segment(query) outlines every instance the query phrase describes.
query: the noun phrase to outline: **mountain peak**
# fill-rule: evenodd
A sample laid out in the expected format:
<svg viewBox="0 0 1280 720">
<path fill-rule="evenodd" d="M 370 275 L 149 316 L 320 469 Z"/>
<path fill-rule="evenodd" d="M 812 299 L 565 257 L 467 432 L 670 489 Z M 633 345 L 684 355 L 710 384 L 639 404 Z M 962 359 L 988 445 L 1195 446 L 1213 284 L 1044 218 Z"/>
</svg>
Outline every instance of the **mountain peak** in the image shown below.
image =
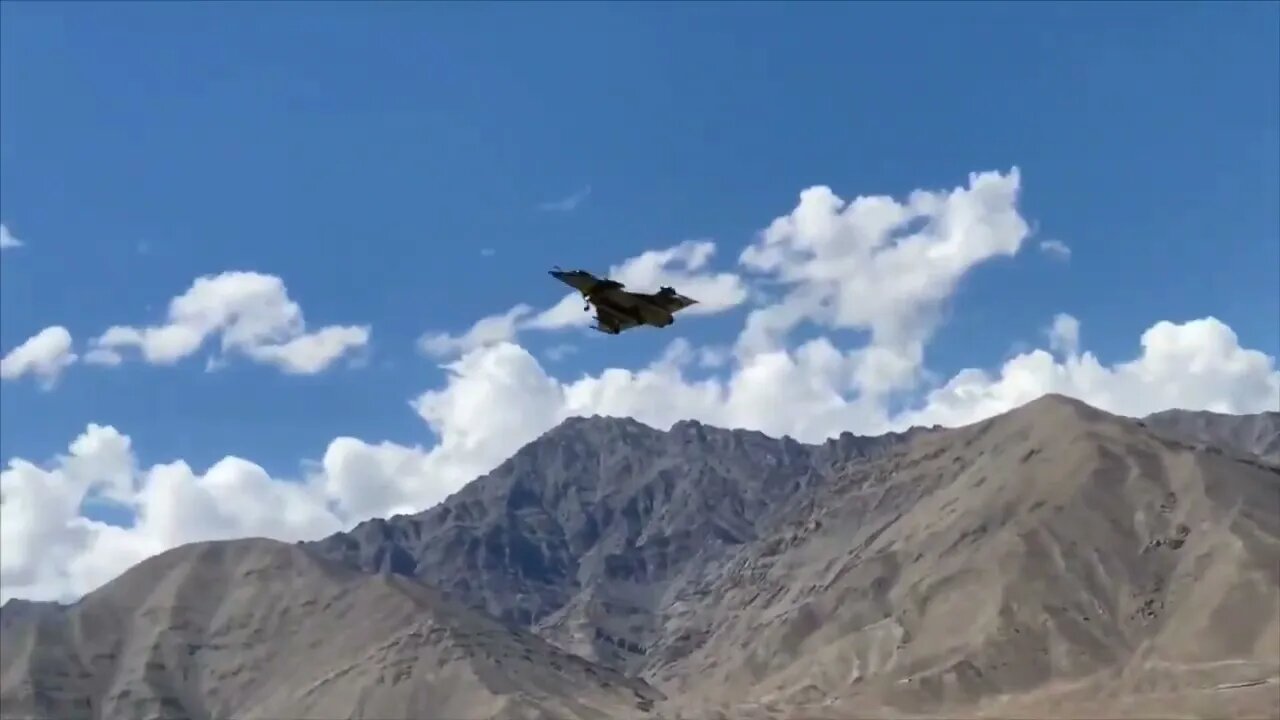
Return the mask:
<svg viewBox="0 0 1280 720">
<path fill-rule="evenodd" d="M 1014 410 L 1024 410 L 1031 411 L 1049 408 L 1070 408 L 1074 410 L 1081 410 L 1097 412 L 1097 409 L 1074 397 L 1056 392 L 1048 392 Z"/>
<path fill-rule="evenodd" d="M 974 425 L 985 423 L 1008 424 L 1019 424 L 1028 428 L 1041 427 L 1048 429 L 1066 430 L 1070 428 L 1094 423 L 1108 418 L 1116 420 L 1121 418 L 1096 408 L 1075 398 L 1059 393 L 1047 393 L 1031 401 Z"/>
<path fill-rule="evenodd" d="M 550 435 L 558 435 L 568 432 L 576 433 L 580 432 L 629 430 L 642 429 L 652 431 L 658 430 L 636 419 L 626 416 L 593 414 L 591 415 L 573 415 L 566 418 L 543 434 L 544 437 Z"/>
</svg>

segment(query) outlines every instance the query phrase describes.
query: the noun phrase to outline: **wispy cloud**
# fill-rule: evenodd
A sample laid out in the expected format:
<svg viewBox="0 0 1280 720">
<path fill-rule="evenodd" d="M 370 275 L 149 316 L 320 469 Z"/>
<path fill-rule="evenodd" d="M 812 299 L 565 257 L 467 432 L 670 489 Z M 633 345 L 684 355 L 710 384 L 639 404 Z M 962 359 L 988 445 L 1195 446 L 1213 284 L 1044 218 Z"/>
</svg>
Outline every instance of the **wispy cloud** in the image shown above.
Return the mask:
<svg viewBox="0 0 1280 720">
<path fill-rule="evenodd" d="M 574 210 L 590 196 L 593 188 L 589 185 L 572 194 L 559 200 L 549 202 L 545 202 L 539 205 L 539 210 L 554 212 L 570 212 Z"/>
<path fill-rule="evenodd" d="M 1069 246 L 1058 240 L 1050 239 L 1039 242 L 1039 249 L 1046 254 L 1057 259 L 1064 260 L 1070 260 L 1072 252 Z"/>
<path fill-rule="evenodd" d="M 11 234 L 8 228 L 4 224 L 0 224 L 0 250 L 12 249 L 22 247 L 24 243 L 20 240 Z"/>
<path fill-rule="evenodd" d="M 51 390 L 57 383 L 59 378 L 64 370 L 80 358 L 72 351 L 72 336 L 64 326 L 51 326 L 44 329 L 4 355 L 0 362 L 0 378 L 7 381 L 19 379 L 28 374 L 36 376 L 43 390 Z"/>
<path fill-rule="evenodd" d="M 577 352 L 577 347 L 570 344 L 559 344 L 551 347 L 547 348 L 544 354 L 550 360 L 554 362 L 562 360 Z"/>
</svg>

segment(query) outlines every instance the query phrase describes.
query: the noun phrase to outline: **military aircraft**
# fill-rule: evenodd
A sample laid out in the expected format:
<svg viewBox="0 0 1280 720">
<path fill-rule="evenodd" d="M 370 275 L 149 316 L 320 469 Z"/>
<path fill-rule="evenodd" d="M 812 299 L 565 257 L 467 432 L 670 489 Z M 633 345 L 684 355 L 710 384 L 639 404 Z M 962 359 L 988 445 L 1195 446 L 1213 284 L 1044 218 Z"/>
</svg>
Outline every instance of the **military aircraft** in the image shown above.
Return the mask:
<svg viewBox="0 0 1280 720">
<path fill-rule="evenodd" d="M 698 302 L 678 293 L 672 288 L 664 286 L 656 293 L 639 293 L 625 290 L 622 283 L 606 278 L 598 278 L 584 270 L 565 271 L 558 268 L 549 271 L 550 275 L 580 292 L 585 300 L 584 311 L 589 311 L 592 304 L 596 306 L 596 323 L 592 328 L 603 333 L 615 335 L 641 325 L 663 328 L 673 324 L 677 312 Z"/>
</svg>

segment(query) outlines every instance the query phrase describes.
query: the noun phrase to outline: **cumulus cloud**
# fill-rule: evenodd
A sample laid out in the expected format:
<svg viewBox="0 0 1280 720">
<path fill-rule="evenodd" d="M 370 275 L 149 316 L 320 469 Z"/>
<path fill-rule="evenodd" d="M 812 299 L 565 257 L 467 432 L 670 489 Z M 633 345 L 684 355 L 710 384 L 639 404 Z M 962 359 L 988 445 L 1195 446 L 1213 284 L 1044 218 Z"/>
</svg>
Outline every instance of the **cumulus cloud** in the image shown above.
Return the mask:
<svg viewBox="0 0 1280 720">
<path fill-rule="evenodd" d="M 8 227 L 0 222 L 0 250 L 14 249 L 22 246 L 25 244 L 12 234 Z"/>
<path fill-rule="evenodd" d="M 0 361 L 0 380 L 17 380 L 29 374 L 35 377 L 42 388 L 46 390 L 52 389 L 57 383 L 65 369 L 76 362 L 79 357 L 71 350 L 72 336 L 64 326 L 51 326 L 45 328 L 8 352 Z"/>
<path fill-rule="evenodd" d="M 970 174 L 968 186 L 945 191 L 915 190 L 902 202 L 886 196 L 862 196 L 846 203 L 825 185 L 804 190 L 792 212 L 774 220 L 739 257 L 744 267 L 765 274 L 788 290 L 782 300 L 751 312 L 737 349 L 744 354 L 772 352 L 785 345 L 789 331 L 806 321 L 823 327 L 870 331 L 870 342 L 854 361 L 859 366 L 854 376 L 862 393 L 876 395 L 912 386 L 922 361 L 924 347 L 939 322 L 940 312 L 962 278 L 977 265 L 1017 254 L 1030 228 L 1017 209 L 1022 176 L 1016 166 L 1007 173 L 987 172 Z"/>
<path fill-rule="evenodd" d="M 526 350 L 510 341 L 479 347 L 447 366 L 449 377 L 443 388 L 423 394 L 413 404 L 441 441 L 428 451 L 386 444 L 374 446 L 346 437 L 325 456 L 324 469 L 329 494 L 343 506 L 378 515 L 429 506 L 515 452 L 518 448 L 571 415 L 628 416 L 662 429 L 681 419 L 694 418 L 717 426 L 749 428 L 815 443 L 844 431 L 872 435 L 917 425 L 957 426 L 1009 410 L 1051 391 L 1071 395 L 1111 412 L 1135 416 L 1175 407 L 1233 412 L 1257 412 L 1280 407 L 1280 375 L 1272 357 L 1240 346 L 1231 328 L 1213 318 L 1155 325 L 1141 336 L 1141 351 L 1135 358 L 1108 367 L 1077 349 L 1079 323 L 1062 314 L 1056 321 L 1067 355 L 1060 361 L 1044 349 L 1033 349 L 1009 359 L 995 376 L 980 369 L 965 369 L 925 397 L 922 403 L 893 415 L 877 400 L 850 390 L 859 355 L 843 351 L 823 337 L 792 348 L 761 352 L 735 362 L 729 375 L 695 380 L 690 370 L 707 362 L 708 351 L 681 340 L 673 341 L 656 360 L 639 369 L 612 368 L 568 382 L 555 378 Z"/>
<path fill-rule="evenodd" d="M 1108 367 L 1089 353 L 1071 353 L 1060 361 L 1041 348 L 1011 358 L 995 374 L 966 368 L 927 396 L 920 405 L 891 416 L 882 405 L 846 391 L 849 356 L 824 339 L 750 356 L 724 378 L 692 379 L 685 370 L 699 362 L 699 348 L 677 340 L 649 365 L 636 370 L 613 368 L 569 382 L 556 379 L 526 350 L 510 341 L 476 348 L 448 366 L 444 387 L 421 394 L 411 405 L 440 440 L 430 449 L 340 437 L 329 444 L 316 471 L 302 482 L 273 478 L 250 461 L 228 456 L 200 475 L 181 460 L 139 470 L 128 439 L 112 428 L 91 425 L 48 470 L 16 458 L 3 473 L 3 585 L 6 596 L 70 597 L 91 589 L 142 558 L 183 542 L 257 535 L 291 540 L 321 537 L 363 518 L 416 511 L 435 504 L 571 415 L 629 416 L 662 429 L 685 417 L 815 442 L 847 430 L 869 435 L 919 425 L 957 426 L 1007 411 L 1049 392 L 1068 394 L 1120 415 L 1138 416 L 1173 407 L 1232 412 L 1256 412 L 1280 408 L 1280 376 L 1273 357 L 1240 346 L 1232 329 L 1212 317 L 1181 323 L 1159 322 L 1142 334 L 1138 356 Z M 78 510 L 86 498 L 96 493 L 134 510 L 139 520 L 132 528 L 120 528 L 85 519 Z"/>
<path fill-rule="evenodd" d="M 1062 313 L 1056 315 L 1048 332 L 1050 349 L 1071 356 L 1076 355 L 1079 346 L 1080 334 L 1080 323 L 1076 318 L 1068 314 Z"/>
<path fill-rule="evenodd" d="M 1055 239 L 1049 239 L 1039 242 L 1039 249 L 1044 253 L 1056 259 L 1065 261 L 1070 259 L 1072 255 L 1071 248 L 1063 242 Z"/>
<path fill-rule="evenodd" d="M 1058 333 L 1059 347 L 1066 347 L 1067 357 L 1060 362 L 1041 348 L 1008 359 L 995 377 L 980 369 L 966 369 L 928 395 L 923 409 L 905 415 L 900 422 L 954 426 L 974 422 L 1018 406 L 1050 392 L 1072 396 L 1109 412 L 1136 417 L 1171 408 L 1206 410 L 1223 413 L 1249 413 L 1280 410 L 1280 376 L 1273 358 L 1257 350 L 1242 348 L 1233 330 L 1212 316 L 1179 324 L 1161 320 L 1142 334 L 1140 341 L 1142 352 L 1134 359 L 1108 367 L 1089 352 L 1077 353 L 1079 326 L 1070 316 L 1059 315 L 1054 327 L 1065 332 Z"/>
<path fill-rule="evenodd" d="M 166 324 L 145 327 L 113 326 L 92 341 L 85 361 L 101 365 L 117 365 L 123 360 L 121 349 L 136 347 L 147 362 L 162 365 L 173 364 L 195 353 L 212 336 L 219 337 L 222 359 L 233 352 L 292 374 L 313 374 L 324 370 L 342 357 L 367 345 L 370 334 L 369 326 L 329 326 L 308 333 L 300 306 L 289 297 L 283 281 L 279 277 L 253 272 L 226 272 L 197 278 L 186 292 L 170 301 Z"/>
<path fill-rule="evenodd" d="M 3 475 L 3 591 L 7 596 L 64 597 L 85 592 L 141 558 L 182 542 L 257 534 L 286 539 L 315 538 L 369 517 L 416 511 L 433 505 L 564 419 L 576 415 L 628 416 L 662 429 L 683 418 L 817 442 L 844 431 L 871 435 L 916 425 L 960 425 L 1007 411 L 1050 391 L 1074 396 L 1111 412 L 1134 416 L 1174 407 L 1236 413 L 1280 409 L 1280 377 L 1274 357 L 1243 347 L 1234 332 L 1217 318 L 1157 322 L 1140 337 L 1131 358 L 1108 365 L 1083 348 L 1080 322 L 1068 314 L 1056 315 L 1038 343 L 993 369 L 971 368 L 912 396 L 916 402 L 889 402 L 881 390 L 919 384 L 923 362 L 912 346 L 926 344 L 956 283 L 975 264 L 1016 253 L 1027 230 L 1015 207 L 1017 172 L 973 175 L 967 188 L 944 193 L 913 192 L 905 202 L 873 197 L 843 203 L 821 188 L 802 197 L 798 208 L 770 226 L 742 257 L 759 279 L 778 291 L 747 315 L 742 334 L 770 332 L 741 340 L 733 347 L 698 345 L 677 337 L 645 364 L 559 379 L 512 337 L 540 316 L 545 330 L 575 324 L 552 313 L 516 307 L 505 320 L 435 346 L 448 360 L 443 382 L 409 403 L 438 441 L 429 448 L 340 437 L 323 449 L 319 463 L 301 480 L 274 478 L 246 459 L 226 458 L 200 474 L 181 461 L 140 469 L 126 437 L 93 424 L 65 455 L 44 468 L 23 459 L 12 460 Z M 706 278 L 714 246 L 701 241 L 647 253 L 623 263 L 614 275 L 639 286 L 662 281 L 671 270 Z M 83 518 L 78 509 L 87 497 L 100 497 L 133 510 L 139 520 L 130 528 L 112 527 Z M 790 344 L 787 334 L 802 323 L 867 330 L 867 342 L 846 346 L 827 336 Z M 726 298 L 748 298 L 743 278 L 727 273 Z"/>
<path fill-rule="evenodd" d="M 2 596 L 67 601 L 94 589 L 146 557 L 187 542 L 261 535 L 290 541 L 318 537 L 342 528 L 338 518 L 327 509 L 322 492 L 312 486 L 273 479 L 261 467 L 242 459 L 227 456 L 200 475 L 182 460 L 139 470 L 130 439 L 111 427 L 92 424 L 47 469 L 22 459 L 12 459 L 0 473 L 0 588 Z M 97 496 L 135 512 L 137 520 L 132 527 L 123 528 L 83 517 L 82 506 Z"/>
</svg>

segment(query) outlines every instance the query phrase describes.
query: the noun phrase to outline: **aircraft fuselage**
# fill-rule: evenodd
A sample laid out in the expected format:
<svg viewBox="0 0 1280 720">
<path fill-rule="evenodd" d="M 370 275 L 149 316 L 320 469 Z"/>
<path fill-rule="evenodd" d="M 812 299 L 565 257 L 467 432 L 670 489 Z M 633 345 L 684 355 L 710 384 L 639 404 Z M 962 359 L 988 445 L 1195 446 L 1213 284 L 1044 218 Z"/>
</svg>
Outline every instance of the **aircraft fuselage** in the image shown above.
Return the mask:
<svg viewBox="0 0 1280 720">
<path fill-rule="evenodd" d="M 615 289 L 607 289 L 589 294 L 585 299 L 603 312 L 613 315 L 628 317 L 637 323 L 661 328 L 671 325 L 674 321 L 674 314 L 632 293 Z"/>
<path fill-rule="evenodd" d="M 671 325 L 675 321 L 674 313 L 662 304 L 675 298 L 689 304 L 693 301 L 675 294 L 674 290 L 666 288 L 656 295 L 626 291 L 622 284 L 614 280 L 598 278 L 585 271 L 570 271 L 552 270 L 549 274 L 577 290 L 583 297 L 589 310 L 592 304 L 597 308 L 597 330 L 611 334 L 616 334 L 629 327 L 644 325 L 661 328 Z"/>
</svg>

